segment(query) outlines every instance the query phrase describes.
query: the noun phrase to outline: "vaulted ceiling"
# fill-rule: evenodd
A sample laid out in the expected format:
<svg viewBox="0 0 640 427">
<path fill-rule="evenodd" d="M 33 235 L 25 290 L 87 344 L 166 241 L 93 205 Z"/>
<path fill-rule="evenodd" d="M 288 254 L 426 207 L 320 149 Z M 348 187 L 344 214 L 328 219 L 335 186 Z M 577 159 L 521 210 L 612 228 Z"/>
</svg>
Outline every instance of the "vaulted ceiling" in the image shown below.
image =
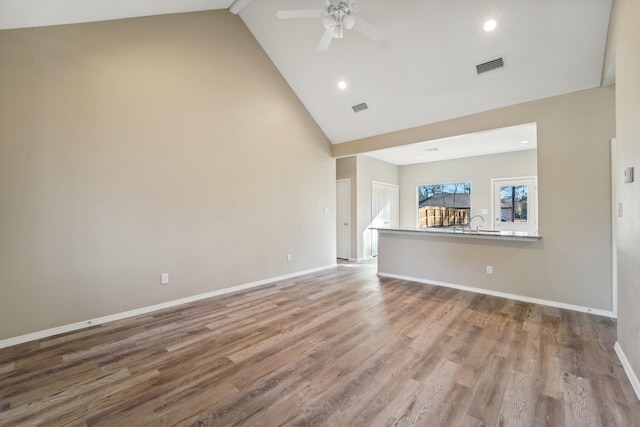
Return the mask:
<svg viewBox="0 0 640 427">
<path fill-rule="evenodd" d="M 358 15 L 382 31 L 385 37 L 379 42 L 372 41 L 353 30 L 347 31 L 341 42 L 332 44 L 326 52 L 318 52 L 315 47 L 324 30 L 319 19 L 279 20 L 275 14 L 277 10 L 317 8 L 325 4 L 324 0 L 265 0 L 252 2 L 239 14 L 331 141 L 337 143 L 426 124 L 518 103 L 599 86 L 601 78 L 610 8 L 608 0 L 497 0 L 479 1 L 451 0 L 361 0 Z M 503 57 L 504 68 L 478 75 L 475 65 Z M 498 22 L 493 32 L 484 32 L 483 25 L 490 17 Z M 354 113 L 351 107 L 364 101 L 369 110 Z M 336 85 L 342 78 L 349 84 L 343 92 Z"/>
<path fill-rule="evenodd" d="M 52 3 L 33 0 L 0 0 L 0 29 L 94 21 L 140 16 L 229 8 L 239 15 L 329 139 L 334 144 L 435 122 L 528 101 L 600 86 L 611 0 L 358 0 L 360 9 L 353 14 L 376 27 L 384 37 L 378 41 L 370 40 L 354 28 L 345 32 L 343 39 L 334 39 L 326 52 L 315 50 L 323 31 L 322 18 L 280 19 L 275 15 L 278 10 L 318 10 L 326 8 L 326 0 L 118 0 L 58 0 Z M 498 58 L 503 58 L 504 67 L 478 75 L 476 65 Z M 487 33 L 482 26 L 489 18 L 497 21 L 496 29 Z M 355 113 L 352 106 L 365 102 L 369 109 Z M 348 85 L 344 90 L 337 86 L 341 79 Z"/>
</svg>

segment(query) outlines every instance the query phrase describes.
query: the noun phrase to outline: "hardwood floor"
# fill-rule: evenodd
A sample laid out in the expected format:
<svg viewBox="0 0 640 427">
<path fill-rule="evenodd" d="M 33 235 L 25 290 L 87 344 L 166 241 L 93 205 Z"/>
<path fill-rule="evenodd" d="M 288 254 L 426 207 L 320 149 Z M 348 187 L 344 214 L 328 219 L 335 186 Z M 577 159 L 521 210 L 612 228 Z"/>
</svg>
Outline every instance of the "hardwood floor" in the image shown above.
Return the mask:
<svg viewBox="0 0 640 427">
<path fill-rule="evenodd" d="M 330 270 L 277 283 L 0 350 L 0 425 L 75 425 L 136 426 L 140 425 L 387 426 L 640 426 L 640 405 L 613 350 L 616 326 L 611 319 L 554 308 L 375 276 L 375 265 L 342 265 Z"/>
</svg>

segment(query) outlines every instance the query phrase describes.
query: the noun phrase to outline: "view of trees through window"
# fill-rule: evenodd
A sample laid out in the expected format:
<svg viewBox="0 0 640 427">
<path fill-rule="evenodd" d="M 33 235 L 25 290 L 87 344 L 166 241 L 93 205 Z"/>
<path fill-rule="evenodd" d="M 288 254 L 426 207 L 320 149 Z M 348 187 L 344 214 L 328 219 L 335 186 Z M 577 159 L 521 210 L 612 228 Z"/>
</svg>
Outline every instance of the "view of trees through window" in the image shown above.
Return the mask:
<svg viewBox="0 0 640 427">
<path fill-rule="evenodd" d="M 458 225 L 469 225 L 470 213 L 471 182 L 456 182 L 456 183 L 436 184 L 424 185 L 418 186 L 418 209 L 419 227 L 423 228 L 438 227 L 454 227 Z"/>
<path fill-rule="evenodd" d="M 527 222 L 527 210 L 528 186 L 524 185 L 520 186 L 508 186 L 500 187 L 500 222 Z"/>
</svg>

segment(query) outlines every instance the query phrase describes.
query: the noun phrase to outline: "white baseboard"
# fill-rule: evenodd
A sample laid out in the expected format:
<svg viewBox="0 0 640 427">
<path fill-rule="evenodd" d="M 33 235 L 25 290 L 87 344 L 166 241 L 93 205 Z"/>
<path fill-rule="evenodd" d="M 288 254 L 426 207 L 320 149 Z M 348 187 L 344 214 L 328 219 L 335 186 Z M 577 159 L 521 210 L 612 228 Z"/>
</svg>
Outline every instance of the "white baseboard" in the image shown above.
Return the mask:
<svg viewBox="0 0 640 427">
<path fill-rule="evenodd" d="M 441 286 L 456 289 L 510 299 L 520 301 L 560 308 L 614 318 L 613 312 L 605 310 L 581 306 L 559 302 L 535 298 L 514 294 L 461 285 L 454 284 L 432 280 L 423 279 L 419 278 L 382 272 L 378 272 L 379 276 L 404 280 L 416 282 L 425 284 Z"/>
<path fill-rule="evenodd" d="M 0 341 L 0 349 L 51 336 L 101 324 L 136 316 L 163 309 L 225 294 L 256 287 L 287 279 L 336 267 L 337 263 L 320 267 L 244 284 L 179 299 L 141 308 L 78 322 L 36 332 L 6 339 Z"/>
<path fill-rule="evenodd" d="M 637 396 L 640 401 L 640 382 L 624 353 L 618 341 L 615 342 L 614 349 L 618 357 Z"/>
</svg>

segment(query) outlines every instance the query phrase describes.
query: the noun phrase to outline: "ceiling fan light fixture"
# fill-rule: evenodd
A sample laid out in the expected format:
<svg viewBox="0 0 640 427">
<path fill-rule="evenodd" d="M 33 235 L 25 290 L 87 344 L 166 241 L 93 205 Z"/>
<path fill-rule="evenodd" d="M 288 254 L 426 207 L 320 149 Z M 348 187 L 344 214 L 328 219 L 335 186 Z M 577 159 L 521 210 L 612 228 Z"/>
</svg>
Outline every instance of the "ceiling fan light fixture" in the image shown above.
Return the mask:
<svg viewBox="0 0 640 427">
<path fill-rule="evenodd" d="M 336 21 L 334 17 L 330 15 L 328 15 L 323 18 L 322 23 L 325 29 L 328 29 L 336 25 Z"/>
<path fill-rule="evenodd" d="M 354 17 L 350 15 L 347 15 L 343 17 L 342 22 L 344 26 L 347 30 L 349 30 L 353 28 L 355 24 L 355 19 Z"/>
<path fill-rule="evenodd" d="M 343 39 L 345 30 L 350 30 L 355 28 L 366 37 L 377 42 L 382 39 L 382 33 L 372 25 L 361 18 L 352 16 L 352 13 L 359 10 L 356 0 L 325 0 L 327 5 L 323 10 L 280 10 L 276 12 L 276 16 L 281 19 L 306 18 L 321 18 L 321 22 L 325 30 L 316 48 L 319 51 L 326 51 L 331 43 L 333 39 Z M 236 0 L 236 2 L 242 2 L 248 0 Z"/>
</svg>

